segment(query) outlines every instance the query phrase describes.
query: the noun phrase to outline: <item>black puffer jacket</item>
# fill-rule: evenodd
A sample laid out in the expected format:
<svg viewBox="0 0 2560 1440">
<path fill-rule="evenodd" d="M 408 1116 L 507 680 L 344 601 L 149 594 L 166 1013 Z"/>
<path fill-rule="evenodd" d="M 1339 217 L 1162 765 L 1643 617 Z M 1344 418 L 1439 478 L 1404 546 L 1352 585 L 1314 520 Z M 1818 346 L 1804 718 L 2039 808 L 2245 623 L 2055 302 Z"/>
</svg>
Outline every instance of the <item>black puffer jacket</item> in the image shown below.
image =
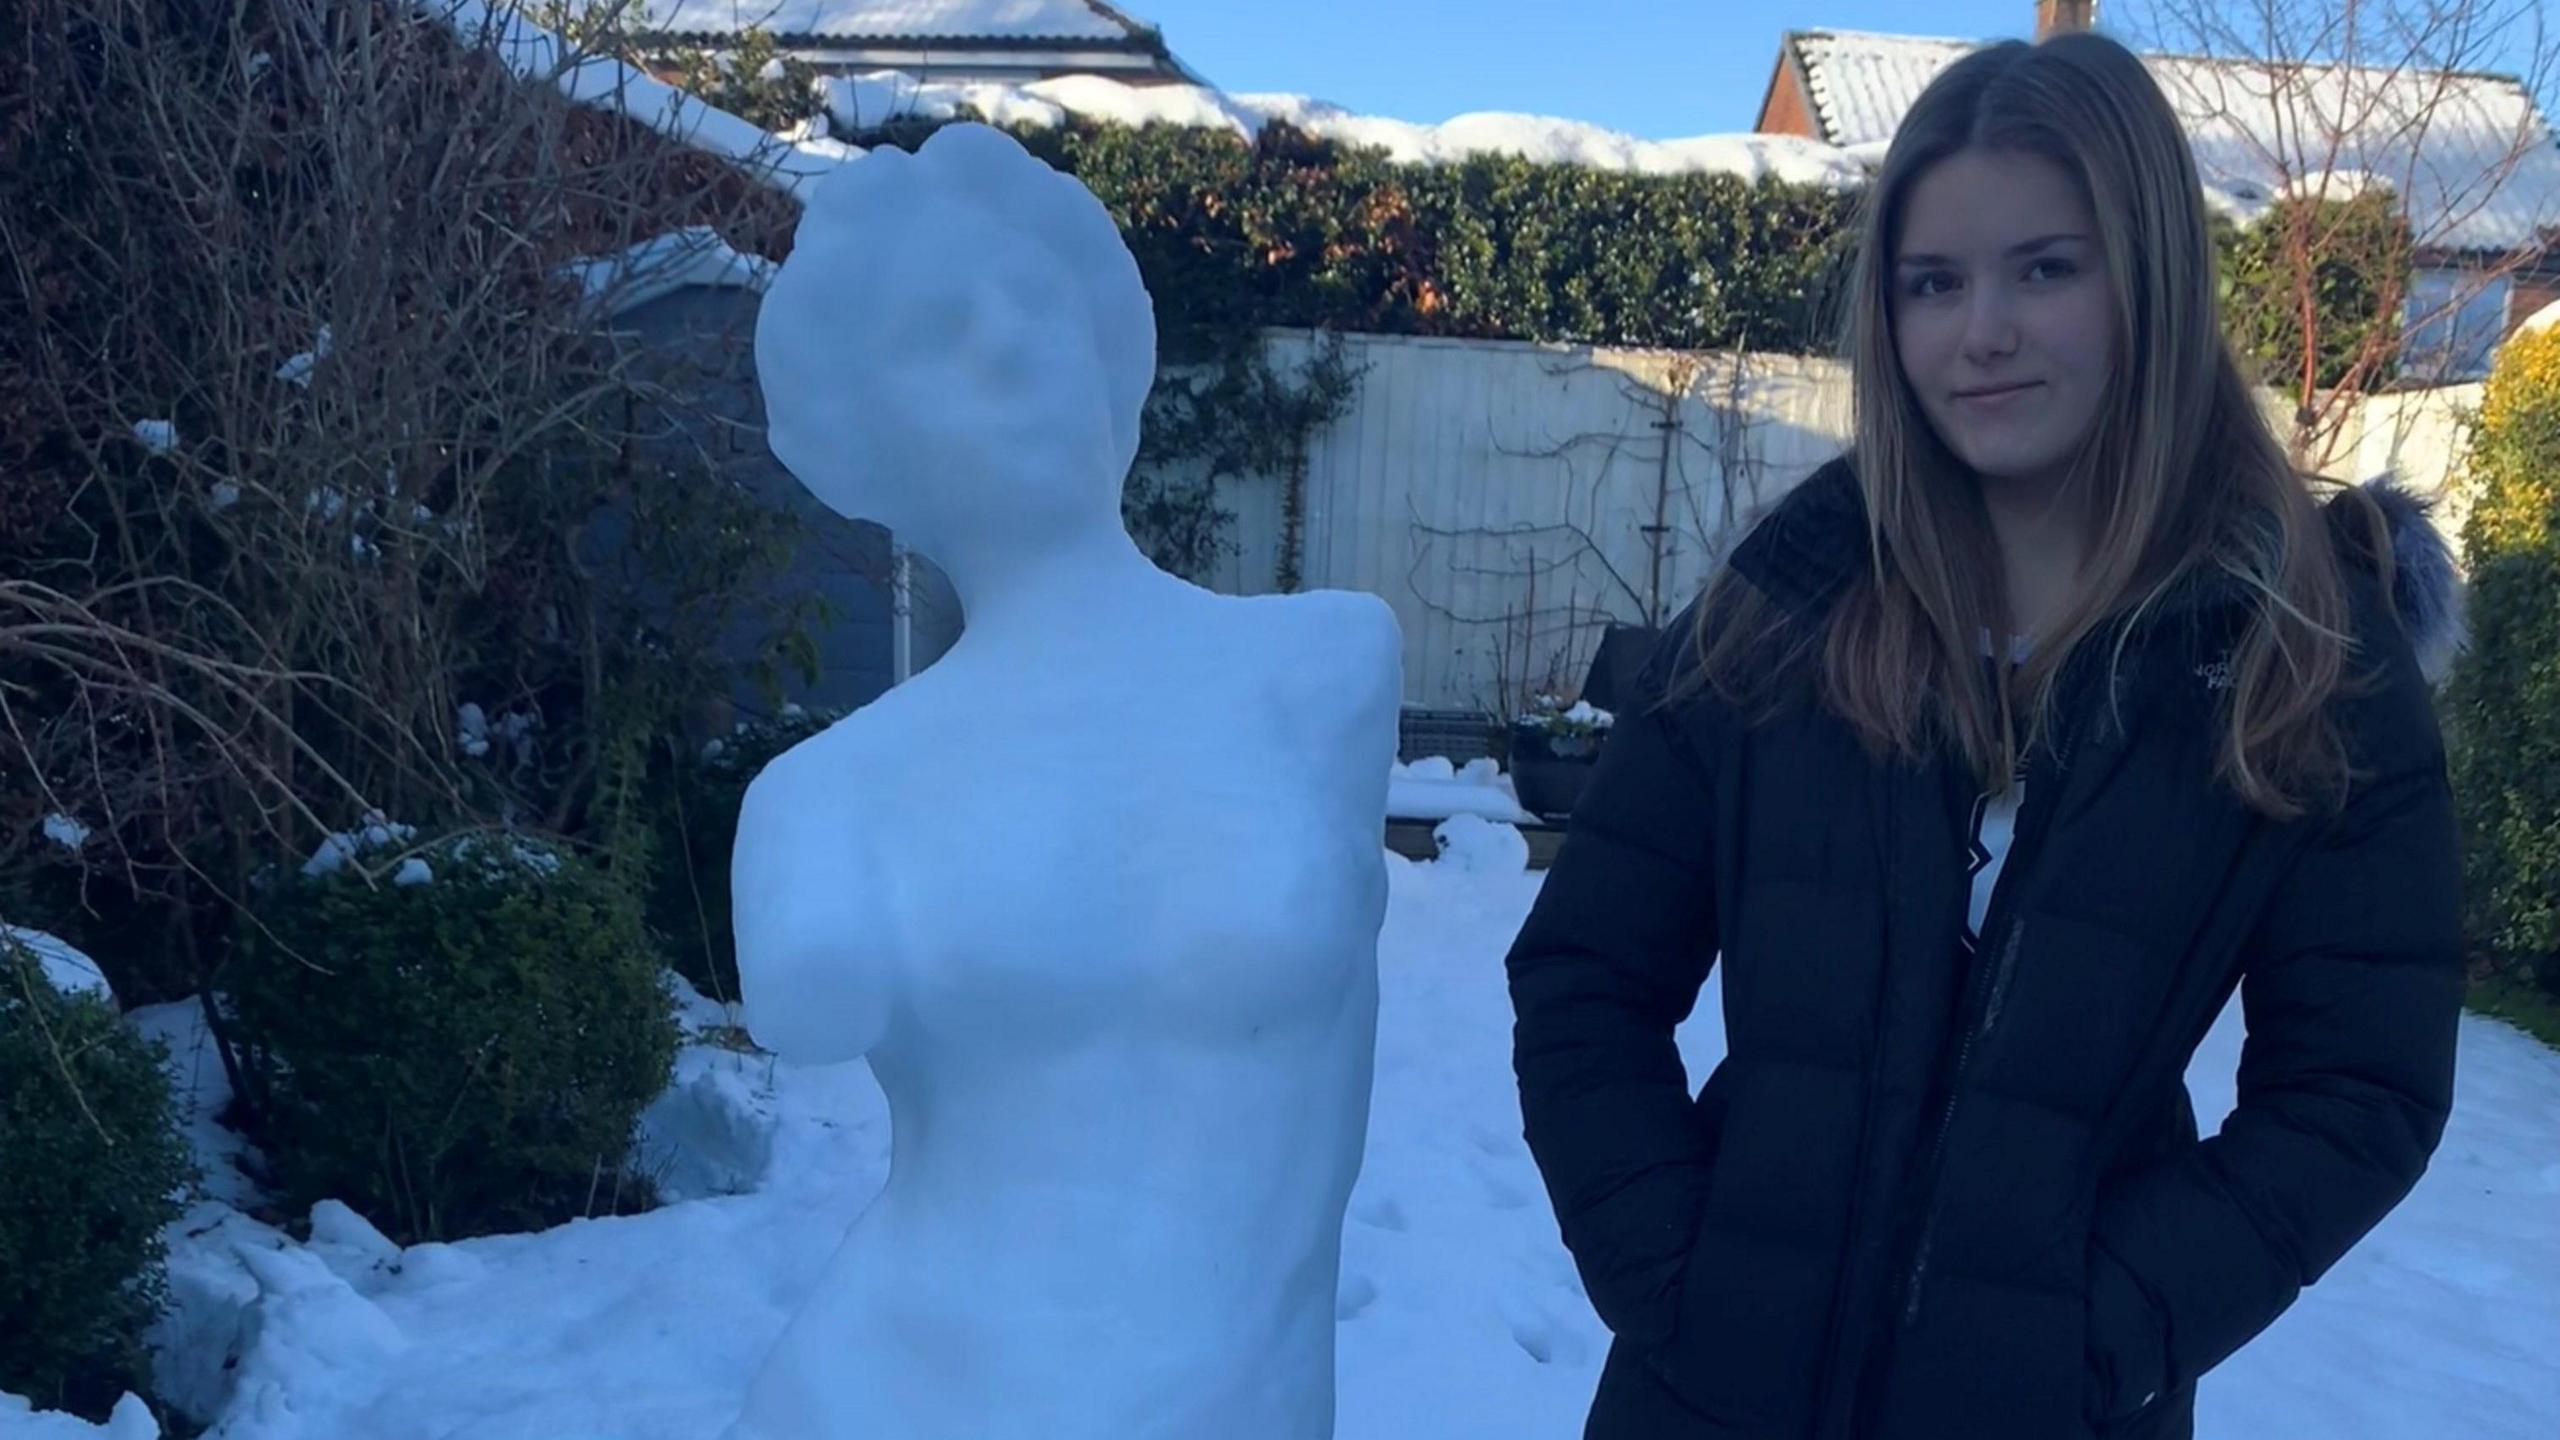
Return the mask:
<svg viewBox="0 0 2560 1440">
<path fill-rule="evenodd" d="M 2429 689 L 2368 565 L 2358 573 L 2359 652 L 2380 683 L 2339 704 L 2360 779 L 2343 814 L 2273 824 L 2210 782 L 2218 659 L 2239 613 L 2228 590 L 2191 585 L 2127 649 L 2112 720 L 2093 664 L 2067 667 L 2057 745 L 2037 758 L 1977 961 L 1961 949 L 1970 781 L 1959 765 L 1877 766 L 1841 723 L 1808 705 L 1749 727 L 1713 697 L 1625 709 L 1509 963 L 1525 1132 L 1595 1309 L 1616 1335 L 1586 1432 L 1597 1440 L 2056 1440 L 2190 1435 L 2196 1381 L 2266 1327 L 2408 1193 L 2439 1139 L 2450 1101 L 2461 988 L 2457 843 Z M 1801 485 L 1729 562 L 1784 609 L 1815 621 L 1864 560 L 1863 509 L 1853 477 L 1837 462 Z M 2236 985 L 2249 1027 L 2237 1110 L 2201 1142 L 2181 1077 Z M 1693 1099 L 1672 1040 L 1720 954 L 1729 1055 Z M 2414 575 L 2443 574 L 2441 547 L 2422 523 L 2396 525 Z M 1678 621 L 1643 686 L 1658 696 L 1686 651 Z M 2403 611 L 2447 614 L 2443 596 L 2409 592 Z"/>
</svg>

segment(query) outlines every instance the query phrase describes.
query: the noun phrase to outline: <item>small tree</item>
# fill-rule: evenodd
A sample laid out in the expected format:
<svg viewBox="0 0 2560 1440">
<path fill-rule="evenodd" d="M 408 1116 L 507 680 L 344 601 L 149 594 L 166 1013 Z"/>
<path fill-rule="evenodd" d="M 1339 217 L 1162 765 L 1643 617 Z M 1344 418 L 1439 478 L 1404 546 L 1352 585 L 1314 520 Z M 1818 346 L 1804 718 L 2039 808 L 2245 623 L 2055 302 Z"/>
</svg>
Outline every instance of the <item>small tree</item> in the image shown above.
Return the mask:
<svg viewBox="0 0 2560 1440">
<path fill-rule="evenodd" d="M 2220 224 L 2224 327 L 2235 345 L 2258 364 L 2265 378 L 2298 394 L 2331 392 L 2355 379 L 2373 356 L 2395 354 L 2401 334 L 2401 303 L 2412 261 L 2408 224 L 2393 193 L 2377 186 L 2347 200 L 2283 199 L 2251 225 Z M 2386 357 L 2375 370 L 2374 379 L 2388 378 L 2393 369 Z"/>
<path fill-rule="evenodd" d="M 2473 590 L 2470 602 L 2471 650 L 2456 671 L 2449 698 L 2456 794 L 2465 828 L 2472 941 L 2485 960 L 2512 969 L 2537 972 L 2545 985 L 2560 991 L 2560 329 L 2511 340 L 2488 386 L 2470 460 L 2475 499 L 2464 536 Z"/>
<path fill-rule="evenodd" d="M 2542 0 L 2134 0 L 2131 34 L 2167 53 L 2153 69 L 2181 114 L 2208 127 L 2214 139 L 2199 155 L 2209 187 L 2268 207 L 2233 259 L 2263 287 L 2242 303 L 2240 340 L 2270 367 L 2266 378 L 2295 402 L 2294 452 L 2314 468 L 2330 464 L 2363 395 L 2394 379 L 2407 336 L 2451 331 L 2470 304 L 2546 253 L 2550 238 L 2492 222 L 2519 202 L 2519 171 L 2553 144 L 2536 115 L 2482 103 L 2490 72 L 2513 75 L 2529 94 L 2546 95 L 2560 55 L 2560 36 L 2545 27 Z M 2380 222 L 2377 195 L 2396 194 L 2405 235 Z M 2415 292 L 2409 265 L 2414 259 L 2450 281 Z"/>
</svg>

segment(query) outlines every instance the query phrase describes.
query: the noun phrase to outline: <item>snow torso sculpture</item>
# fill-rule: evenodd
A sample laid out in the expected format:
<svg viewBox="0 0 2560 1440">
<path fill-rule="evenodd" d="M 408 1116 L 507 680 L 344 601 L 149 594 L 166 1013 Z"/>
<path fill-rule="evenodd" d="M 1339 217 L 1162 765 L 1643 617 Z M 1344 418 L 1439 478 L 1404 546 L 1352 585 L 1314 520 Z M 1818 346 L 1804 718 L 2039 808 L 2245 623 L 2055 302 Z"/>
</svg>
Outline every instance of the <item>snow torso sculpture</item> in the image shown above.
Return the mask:
<svg viewBox="0 0 2560 1440">
<path fill-rule="evenodd" d="M 1117 504 L 1154 368 L 1154 317 L 1134 263 L 1097 200 L 993 129 L 955 125 L 911 155 L 879 149 L 822 186 L 763 305 L 755 342 L 774 452 L 834 510 L 883 523 L 947 571 L 965 604 L 965 635 L 939 664 L 773 762 L 747 794 L 733 864 L 739 962 L 748 1026 L 758 1042 L 799 1064 L 869 1057 L 893 1114 L 892 1174 L 753 1383 L 735 1440 L 1317 1440 L 1332 1433 L 1335 1300 L 1342 1217 L 1364 1149 L 1376 1018 L 1376 946 L 1385 906 L 1383 818 L 1401 685 L 1399 629 L 1383 601 L 1340 592 L 1246 599 L 1215 596 L 1154 568 L 1123 529 Z"/>
</svg>

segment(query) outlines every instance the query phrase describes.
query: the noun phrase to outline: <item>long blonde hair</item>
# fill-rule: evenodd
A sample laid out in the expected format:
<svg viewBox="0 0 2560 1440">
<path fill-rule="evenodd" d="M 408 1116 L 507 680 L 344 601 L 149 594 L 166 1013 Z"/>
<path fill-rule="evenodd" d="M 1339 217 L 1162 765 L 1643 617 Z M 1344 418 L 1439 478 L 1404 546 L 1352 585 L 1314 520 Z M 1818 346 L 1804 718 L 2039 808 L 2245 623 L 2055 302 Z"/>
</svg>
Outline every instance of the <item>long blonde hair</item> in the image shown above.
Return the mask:
<svg viewBox="0 0 2560 1440">
<path fill-rule="evenodd" d="M 2347 679 L 2347 587 L 2315 497 L 2270 430 L 2218 323 L 2214 254 L 2197 169 L 2179 122 L 2141 62 L 2115 41 L 2073 32 L 2033 45 L 2012 41 L 1975 51 L 1946 69 L 1911 107 L 1869 189 L 1845 337 L 1856 397 L 1852 465 L 1867 506 L 1869 556 L 1818 634 L 1800 637 L 1825 707 L 1844 718 L 1876 754 L 1910 757 L 1950 743 L 1991 789 L 2005 788 L 2021 747 L 2047 732 L 2062 664 L 2100 629 L 2114 626 L 2112 665 L 2134 627 L 2176 584 L 2203 569 L 2235 581 L 2249 615 L 2232 650 L 2220 726 L 2217 774 L 2253 809 L 2281 819 L 2301 813 L 2308 791 L 2341 789 L 2347 768 L 2327 703 Z M 2114 291 L 2117 342 L 2107 399 L 2071 470 L 2092 545 L 2080 594 L 2006 688 L 1987 682 L 1978 637 L 2003 630 L 2000 555 L 1977 482 L 1936 437 L 1896 356 L 1891 306 L 1899 223 L 1913 185 L 1935 165 L 1964 149 L 2046 157 L 2085 187 Z M 1727 568 L 1699 613 L 1700 676 L 1739 699 L 1788 620 Z M 2376 520 L 2366 543 L 2388 549 Z"/>
</svg>

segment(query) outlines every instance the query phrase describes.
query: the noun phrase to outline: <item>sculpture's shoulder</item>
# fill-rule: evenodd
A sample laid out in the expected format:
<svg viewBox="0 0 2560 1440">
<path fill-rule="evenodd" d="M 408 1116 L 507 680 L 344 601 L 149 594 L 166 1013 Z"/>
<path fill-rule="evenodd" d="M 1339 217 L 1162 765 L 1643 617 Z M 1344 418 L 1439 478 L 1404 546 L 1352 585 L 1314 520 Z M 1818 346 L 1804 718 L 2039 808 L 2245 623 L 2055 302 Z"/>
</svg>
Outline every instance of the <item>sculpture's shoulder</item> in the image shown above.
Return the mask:
<svg viewBox="0 0 2560 1440">
<path fill-rule="evenodd" d="M 1372 671 L 1390 667 L 1400 671 L 1403 640 L 1400 623 L 1389 603 L 1370 593 L 1340 590 L 1320 590 L 1270 598 L 1297 645 L 1332 658 L 1332 663 L 1345 670 Z"/>
<path fill-rule="evenodd" d="M 749 783 L 741 802 L 730 858 L 733 896 L 741 937 L 797 933 L 801 926 L 838 924 L 867 911 L 878 897 L 864 882 L 885 857 L 871 842 L 880 816 L 901 802 L 890 790 L 895 770 L 861 720 L 868 706 L 774 756 Z"/>
<path fill-rule="evenodd" d="M 1391 745 L 1402 696 L 1402 632 L 1392 608 L 1378 596 L 1346 591 L 1317 591 L 1261 598 L 1254 602 L 1274 631 L 1266 672 L 1276 700 L 1301 733 L 1323 734 L 1347 741 L 1385 735 Z"/>
<path fill-rule="evenodd" d="M 875 758 L 884 752 L 886 715 L 873 715 L 879 700 L 784 749 L 764 765 L 747 785 L 739 817 L 739 844 L 777 848 L 828 844 L 833 818 L 871 813 L 868 803 L 877 798 L 889 772 Z"/>
</svg>

